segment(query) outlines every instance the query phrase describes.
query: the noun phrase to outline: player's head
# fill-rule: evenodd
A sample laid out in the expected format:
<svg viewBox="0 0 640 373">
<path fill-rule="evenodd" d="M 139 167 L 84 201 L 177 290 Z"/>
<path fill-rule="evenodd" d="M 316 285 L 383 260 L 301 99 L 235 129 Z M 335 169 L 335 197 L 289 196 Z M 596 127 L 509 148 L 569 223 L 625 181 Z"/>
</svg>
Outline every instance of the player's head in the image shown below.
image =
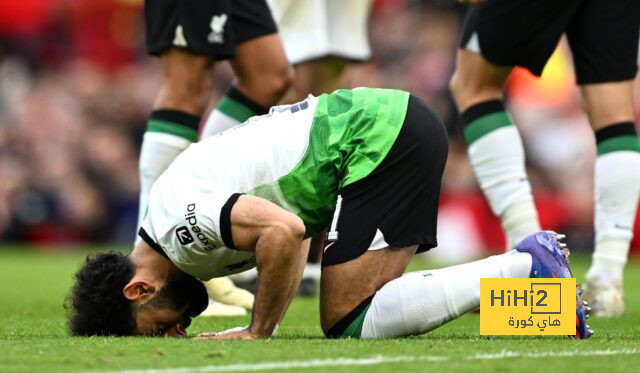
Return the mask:
<svg viewBox="0 0 640 373">
<path fill-rule="evenodd" d="M 70 334 L 83 336 L 100 335 L 184 335 L 184 330 L 189 326 L 191 318 L 202 312 L 207 307 L 208 299 L 205 287 L 201 282 L 184 273 L 174 273 L 165 279 L 163 286 L 158 287 L 150 282 L 136 279 L 136 267 L 129 257 L 116 252 L 108 252 L 88 256 L 86 261 L 74 277 L 76 281 L 69 297 L 67 305 L 70 310 L 69 319 Z"/>
</svg>

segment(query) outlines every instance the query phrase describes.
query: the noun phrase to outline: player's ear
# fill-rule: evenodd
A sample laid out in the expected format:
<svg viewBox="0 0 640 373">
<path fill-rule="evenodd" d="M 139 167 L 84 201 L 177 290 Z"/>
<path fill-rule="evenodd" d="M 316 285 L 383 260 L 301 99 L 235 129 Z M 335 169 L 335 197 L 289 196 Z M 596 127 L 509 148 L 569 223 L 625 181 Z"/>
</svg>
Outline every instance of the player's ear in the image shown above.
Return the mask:
<svg viewBox="0 0 640 373">
<path fill-rule="evenodd" d="M 156 292 L 156 287 L 152 284 L 146 281 L 139 279 L 133 278 L 123 289 L 123 294 L 125 298 L 133 302 L 146 300 Z"/>
</svg>

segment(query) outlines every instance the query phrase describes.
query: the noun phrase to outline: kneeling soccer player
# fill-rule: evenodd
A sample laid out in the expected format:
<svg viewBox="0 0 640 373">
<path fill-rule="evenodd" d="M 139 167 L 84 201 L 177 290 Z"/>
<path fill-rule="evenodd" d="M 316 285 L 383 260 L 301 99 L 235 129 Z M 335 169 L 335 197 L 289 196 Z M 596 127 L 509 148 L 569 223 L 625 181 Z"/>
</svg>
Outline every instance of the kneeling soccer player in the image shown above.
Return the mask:
<svg viewBox="0 0 640 373">
<path fill-rule="evenodd" d="M 447 155 L 448 141 L 444 126 L 434 112 L 410 93 L 393 90 L 362 88 L 313 97 L 293 105 L 273 107 L 268 115 L 252 118 L 244 124 L 193 145 L 179 156 L 153 186 L 147 215 L 139 233 L 143 239 L 128 257 L 111 252 L 90 257 L 77 274 L 71 298 L 70 330 L 73 335 L 160 335 L 185 336 L 191 319 L 205 309 L 207 297 L 201 280 L 232 274 L 257 266 L 259 277 L 251 325 L 219 333 L 204 333 L 200 338 L 267 338 L 272 336 L 298 286 L 307 255 L 309 237 L 328 227 L 331 243 L 326 246 L 322 261 L 320 313 L 322 329 L 328 337 L 384 338 L 425 333 L 479 306 L 479 279 L 485 277 L 572 277 L 565 254 L 554 233 L 542 232 L 523 240 L 514 251 L 472 263 L 438 270 L 403 273 L 414 254 L 436 247 L 436 225 L 440 183 Z M 577 293 L 577 337 L 584 338 L 591 334 L 585 323 L 585 310 Z"/>
</svg>

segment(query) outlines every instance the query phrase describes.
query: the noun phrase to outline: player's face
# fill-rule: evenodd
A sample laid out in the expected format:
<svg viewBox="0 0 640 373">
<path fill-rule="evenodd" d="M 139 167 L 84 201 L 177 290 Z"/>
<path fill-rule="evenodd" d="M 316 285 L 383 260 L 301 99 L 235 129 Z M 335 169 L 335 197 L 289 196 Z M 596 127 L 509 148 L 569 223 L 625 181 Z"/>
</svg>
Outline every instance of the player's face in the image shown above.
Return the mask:
<svg viewBox="0 0 640 373">
<path fill-rule="evenodd" d="M 132 334 L 158 336 L 166 335 L 173 336 L 186 336 L 186 330 L 191 322 L 191 318 L 200 314 L 208 306 L 208 295 L 202 282 L 188 275 L 182 274 L 168 279 L 166 284 L 146 303 L 138 306 L 136 310 L 136 328 Z"/>
<path fill-rule="evenodd" d="M 136 328 L 133 333 L 134 335 L 157 336 L 187 337 L 186 329 L 191 322 L 191 317 L 188 316 L 184 310 L 178 311 L 167 308 L 162 309 L 152 308 L 146 308 L 136 313 Z"/>
</svg>

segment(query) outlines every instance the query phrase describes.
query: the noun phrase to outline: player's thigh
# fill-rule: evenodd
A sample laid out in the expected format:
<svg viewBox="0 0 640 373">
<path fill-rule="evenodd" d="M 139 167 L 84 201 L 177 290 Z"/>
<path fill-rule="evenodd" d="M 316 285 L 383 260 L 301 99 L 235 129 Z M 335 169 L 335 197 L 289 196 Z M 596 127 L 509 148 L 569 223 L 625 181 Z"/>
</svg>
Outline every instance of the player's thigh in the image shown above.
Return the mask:
<svg viewBox="0 0 640 373">
<path fill-rule="evenodd" d="M 267 107 L 274 105 L 280 97 L 290 87 L 293 77 L 293 71 L 288 62 L 278 34 L 271 34 L 246 41 L 236 46 L 236 57 L 231 60 L 231 64 L 237 79 L 236 86 L 246 95 L 260 105 Z"/>
<path fill-rule="evenodd" d="M 387 248 L 366 252 L 355 259 L 334 266 L 323 267 L 321 278 L 320 313 L 321 317 L 321 325 L 325 334 L 342 319 L 366 299 L 370 297 L 386 283 L 402 275 L 415 254 L 417 245 L 405 248 Z"/>
<path fill-rule="evenodd" d="M 292 72 L 288 62 L 274 21 L 268 6 L 264 0 L 235 0 L 233 6 L 234 34 L 236 38 L 235 57 L 230 61 L 237 79 L 236 87 L 246 95 L 260 105 L 267 107 L 273 105 L 291 84 Z"/>
<path fill-rule="evenodd" d="M 634 80 L 627 80 L 625 81 L 588 84 L 584 84 L 580 86 L 585 109 L 588 115 L 592 127 L 594 131 L 598 130 L 609 125 L 624 122 L 634 122 L 634 102 L 633 98 Z"/>
</svg>

